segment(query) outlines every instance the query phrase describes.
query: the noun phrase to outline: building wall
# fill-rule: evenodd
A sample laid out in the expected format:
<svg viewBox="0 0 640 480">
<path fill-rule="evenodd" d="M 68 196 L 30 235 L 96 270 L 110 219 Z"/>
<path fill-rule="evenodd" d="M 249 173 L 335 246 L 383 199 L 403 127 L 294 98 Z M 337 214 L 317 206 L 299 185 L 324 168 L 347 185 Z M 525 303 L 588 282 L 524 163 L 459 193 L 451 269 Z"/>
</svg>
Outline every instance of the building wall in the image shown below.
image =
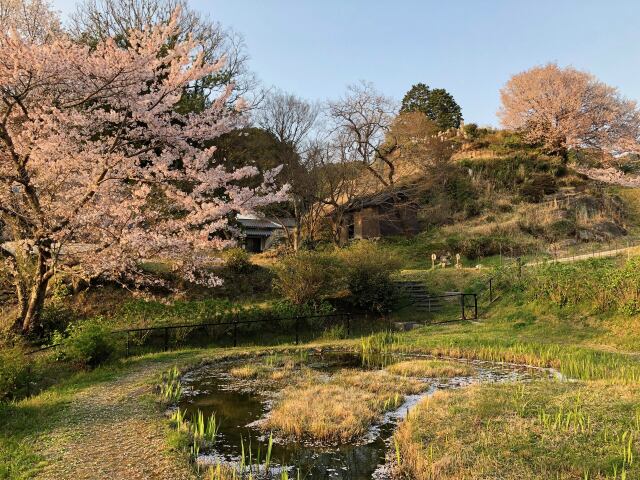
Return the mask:
<svg viewBox="0 0 640 480">
<path fill-rule="evenodd" d="M 354 238 L 372 238 L 380 236 L 380 220 L 378 211 L 380 207 L 368 207 L 354 213 Z"/>
</svg>

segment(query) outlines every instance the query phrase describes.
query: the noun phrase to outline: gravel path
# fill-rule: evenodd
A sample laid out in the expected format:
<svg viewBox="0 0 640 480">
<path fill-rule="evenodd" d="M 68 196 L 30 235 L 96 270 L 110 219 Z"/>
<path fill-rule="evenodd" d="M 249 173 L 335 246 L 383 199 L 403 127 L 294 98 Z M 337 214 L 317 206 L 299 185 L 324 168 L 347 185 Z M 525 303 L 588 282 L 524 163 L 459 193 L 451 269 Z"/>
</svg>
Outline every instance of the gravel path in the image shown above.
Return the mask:
<svg viewBox="0 0 640 480">
<path fill-rule="evenodd" d="M 150 381 L 164 366 L 156 364 L 141 367 L 113 382 L 108 382 L 86 388 L 76 393 L 67 408 L 68 413 L 62 425 L 54 430 L 50 437 L 41 446 L 47 465 L 37 478 L 43 479 L 96 480 L 100 479 L 121 480 L 154 479 L 191 479 L 195 478 L 185 459 L 168 451 L 165 440 L 164 420 L 153 400 Z"/>
</svg>

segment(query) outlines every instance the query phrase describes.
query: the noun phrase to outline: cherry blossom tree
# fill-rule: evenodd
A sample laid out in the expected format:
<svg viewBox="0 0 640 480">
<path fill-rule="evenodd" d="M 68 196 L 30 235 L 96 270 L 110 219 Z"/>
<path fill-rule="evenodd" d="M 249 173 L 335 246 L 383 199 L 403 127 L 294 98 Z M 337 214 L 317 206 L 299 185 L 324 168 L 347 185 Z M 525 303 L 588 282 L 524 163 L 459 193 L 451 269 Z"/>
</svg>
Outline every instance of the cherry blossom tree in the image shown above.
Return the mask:
<svg viewBox="0 0 640 480">
<path fill-rule="evenodd" d="M 187 86 L 224 68 L 224 58 L 208 63 L 198 42 L 188 37 L 176 41 L 179 24 L 179 11 L 166 23 L 128 32 L 126 46 L 107 38 L 90 48 L 59 35 L 50 42 L 35 42 L 15 31 L 0 34 L 0 214 L 11 240 L 2 247 L 8 258 L 5 266 L 14 280 L 19 307 L 16 327 L 28 334 L 37 324 L 50 279 L 60 271 L 86 279 L 98 276 L 139 286 L 150 280 L 140 268 L 140 260 L 152 258 L 166 259 L 185 279 L 214 287 L 220 281 L 206 268 L 210 250 L 230 246 L 236 233 L 229 220 L 237 213 L 248 213 L 267 203 L 284 200 L 285 190 L 274 191 L 272 184 L 278 169 L 266 173 L 259 188 L 244 188 L 242 180 L 258 173 L 254 166 L 228 171 L 223 164 L 211 164 L 212 150 L 201 145 L 242 123 L 242 101 L 232 109 L 227 106 L 233 87 L 209 98 L 203 111 L 182 113 L 176 108 Z"/>
<path fill-rule="evenodd" d="M 597 80 L 593 75 L 570 67 L 562 68 L 555 64 L 535 67 L 512 77 L 501 91 L 502 106 L 498 114 L 504 127 L 523 132 L 529 141 L 542 144 L 551 153 L 559 154 L 566 158 L 567 153 L 571 148 L 593 147 L 619 153 L 637 150 L 640 130 L 640 117 L 635 102 L 623 98 L 616 89 Z"/>
</svg>

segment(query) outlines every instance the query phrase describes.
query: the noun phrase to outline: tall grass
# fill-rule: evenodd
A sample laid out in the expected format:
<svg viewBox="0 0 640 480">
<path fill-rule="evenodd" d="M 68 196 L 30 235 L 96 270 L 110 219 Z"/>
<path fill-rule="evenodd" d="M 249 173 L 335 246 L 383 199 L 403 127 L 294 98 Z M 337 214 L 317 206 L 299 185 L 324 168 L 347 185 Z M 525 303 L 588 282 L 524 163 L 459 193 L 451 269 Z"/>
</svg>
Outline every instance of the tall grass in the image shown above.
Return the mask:
<svg viewBox="0 0 640 480">
<path fill-rule="evenodd" d="M 174 404 L 178 402 L 182 395 L 183 391 L 180 379 L 180 375 L 176 365 L 162 375 L 162 381 L 158 387 L 160 394 L 164 401 L 170 404 Z"/>
</svg>

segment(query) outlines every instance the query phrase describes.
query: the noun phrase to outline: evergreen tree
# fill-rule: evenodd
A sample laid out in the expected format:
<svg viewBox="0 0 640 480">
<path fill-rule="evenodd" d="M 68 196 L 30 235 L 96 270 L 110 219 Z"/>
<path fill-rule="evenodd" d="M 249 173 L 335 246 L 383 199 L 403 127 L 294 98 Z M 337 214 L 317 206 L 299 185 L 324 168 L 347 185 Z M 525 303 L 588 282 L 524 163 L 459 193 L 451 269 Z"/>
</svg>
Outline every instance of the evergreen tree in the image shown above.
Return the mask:
<svg viewBox="0 0 640 480">
<path fill-rule="evenodd" d="M 444 89 L 430 89 L 425 83 L 418 83 L 411 88 L 404 97 L 402 101 L 401 113 L 413 112 L 418 111 L 424 113 L 428 118 L 436 123 L 441 131 L 451 128 L 457 128 L 460 126 L 462 119 L 461 109 L 451 94 Z"/>
</svg>

